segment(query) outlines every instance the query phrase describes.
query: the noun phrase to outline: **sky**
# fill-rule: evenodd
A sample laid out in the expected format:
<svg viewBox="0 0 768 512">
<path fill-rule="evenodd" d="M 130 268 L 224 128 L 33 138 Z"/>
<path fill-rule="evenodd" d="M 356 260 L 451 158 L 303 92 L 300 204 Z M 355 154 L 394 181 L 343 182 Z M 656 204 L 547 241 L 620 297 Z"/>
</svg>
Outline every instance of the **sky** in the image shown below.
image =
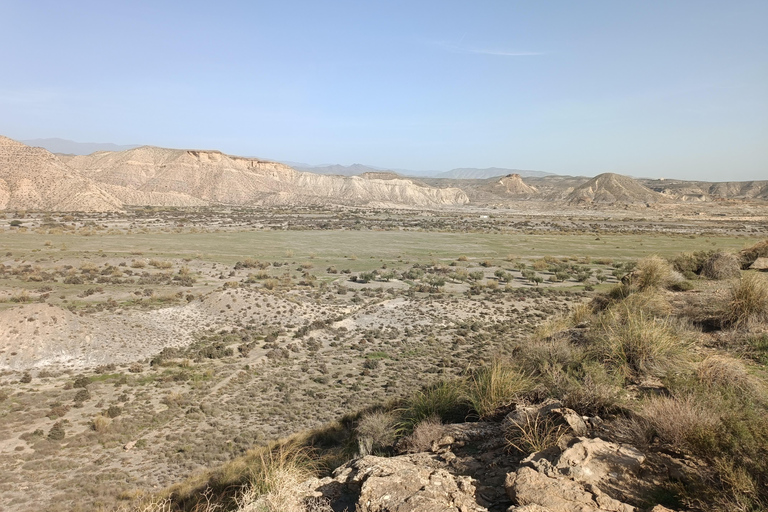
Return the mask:
<svg viewBox="0 0 768 512">
<path fill-rule="evenodd" d="M 446 170 L 458 167 L 501 167 L 591 176 L 607 171 L 644 177 L 716 180 L 768 179 L 768 1 L 651 0 L 427 1 L 412 0 L 298 1 L 98 1 L 0 0 L 0 46 L 4 50 L 0 73 L 0 134 L 16 139 L 58 137 L 83 142 L 105 142 L 222 150 L 226 153 L 314 164 L 361 163 L 391 169 Z"/>
</svg>

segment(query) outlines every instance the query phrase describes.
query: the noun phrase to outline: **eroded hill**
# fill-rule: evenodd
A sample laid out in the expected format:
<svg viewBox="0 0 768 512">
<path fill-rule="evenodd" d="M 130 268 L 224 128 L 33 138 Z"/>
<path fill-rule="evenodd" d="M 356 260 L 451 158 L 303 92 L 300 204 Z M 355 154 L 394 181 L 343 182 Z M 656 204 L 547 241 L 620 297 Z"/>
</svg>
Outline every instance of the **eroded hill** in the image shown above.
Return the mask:
<svg viewBox="0 0 768 512">
<path fill-rule="evenodd" d="M 41 148 L 33 148 L 0 135 L 0 209 L 32 209 L 52 211 L 84 210 L 91 211 L 117 211 L 121 205 L 120 201 L 92 181 L 81 176 L 72 170 L 56 156 Z"/>
</svg>

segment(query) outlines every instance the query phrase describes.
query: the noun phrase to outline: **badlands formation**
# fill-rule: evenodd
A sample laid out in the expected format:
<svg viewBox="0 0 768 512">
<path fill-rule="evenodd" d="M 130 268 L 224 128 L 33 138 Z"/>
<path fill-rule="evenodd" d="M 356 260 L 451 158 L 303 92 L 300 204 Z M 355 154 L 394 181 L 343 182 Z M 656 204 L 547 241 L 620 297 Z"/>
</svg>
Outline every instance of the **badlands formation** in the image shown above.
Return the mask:
<svg viewBox="0 0 768 512">
<path fill-rule="evenodd" d="M 465 192 L 455 188 L 438 188 L 423 186 L 405 178 L 383 179 L 376 177 L 347 177 L 299 172 L 283 164 L 255 159 L 230 156 L 217 151 L 179 150 L 145 146 L 120 152 L 99 152 L 89 155 L 60 158 L 41 148 L 32 148 L 2 136 L 0 140 L 0 209 L 31 209 L 55 211 L 94 211 L 117 210 L 125 206 L 199 206 L 215 204 L 238 205 L 294 205 L 329 204 L 367 206 L 406 206 L 433 207 L 462 205 L 468 202 Z"/>
<path fill-rule="evenodd" d="M 768 181 L 706 183 L 690 181 L 636 179 L 613 173 L 604 173 L 593 178 L 562 176 L 532 176 L 524 179 L 518 174 L 482 179 L 429 178 L 413 179 L 391 172 L 370 172 L 370 168 L 358 166 L 367 171 L 355 176 L 346 176 L 298 171 L 284 164 L 265 160 L 227 155 L 215 150 L 183 150 L 144 146 L 117 152 L 102 151 L 87 155 L 57 155 L 0 136 L 0 210 L 95 211 L 117 211 L 134 206 L 183 207 L 234 205 L 243 206 L 316 206 L 333 205 L 379 207 L 432 208 L 472 206 L 509 206 L 521 201 L 547 210 L 551 205 L 599 208 L 621 205 L 639 207 L 660 204 L 729 200 L 744 201 L 763 201 L 768 199 Z"/>
</svg>

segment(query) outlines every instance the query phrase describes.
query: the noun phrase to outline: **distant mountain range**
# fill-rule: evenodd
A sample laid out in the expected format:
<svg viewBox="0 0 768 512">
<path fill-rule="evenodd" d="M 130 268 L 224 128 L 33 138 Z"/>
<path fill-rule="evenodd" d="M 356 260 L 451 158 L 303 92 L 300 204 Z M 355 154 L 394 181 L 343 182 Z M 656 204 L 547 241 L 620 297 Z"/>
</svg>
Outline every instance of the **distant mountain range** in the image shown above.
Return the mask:
<svg viewBox="0 0 768 512">
<path fill-rule="evenodd" d="M 486 179 L 499 176 L 506 176 L 512 174 L 516 174 L 522 177 L 538 177 L 553 176 L 553 173 L 539 171 L 523 170 L 503 168 L 492 167 L 490 168 L 458 168 L 436 174 L 432 177 L 440 178 L 455 179 Z"/>
<path fill-rule="evenodd" d="M 376 172 L 390 172 L 412 177 L 423 177 L 453 179 L 486 179 L 494 177 L 516 174 L 522 177 L 541 177 L 550 176 L 555 174 L 545 172 L 492 167 L 488 168 L 458 168 L 447 171 L 417 171 L 402 169 L 390 169 L 355 163 L 348 166 L 337 164 L 314 165 L 295 162 L 284 161 L 281 162 L 298 170 L 320 174 L 331 174 L 347 176 L 361 175 L 365 173 Z"/>
<path fill-rule="evenodd" d="M 555 175 L 547 172 L 493 167 L 489 168 L 457 168 L 447 171 L 418 171 L 403 169 L 391 169 L 356 163 L 348 166 L 337 164 L 323 164 L 317 165 L 288 161 L 280 162 L 300 171 L 327 175 L 358 176 L 369 173 L 389 172 L 411 177 L 423 177 L 453 179 L 485 179 L 512 174 L 517 174 L 523 177 L 542 177 Z M 54 154 L 81 155 L 87 155 L 101 151 L 119 152 L 140 147 L 139 145 L 120 145 L 112 143 L 100 143 L 88 142 L 84 143 L 58 138 L 38 138 L 18 141 L 28 146 L 43 148 Z"/>
</svg>

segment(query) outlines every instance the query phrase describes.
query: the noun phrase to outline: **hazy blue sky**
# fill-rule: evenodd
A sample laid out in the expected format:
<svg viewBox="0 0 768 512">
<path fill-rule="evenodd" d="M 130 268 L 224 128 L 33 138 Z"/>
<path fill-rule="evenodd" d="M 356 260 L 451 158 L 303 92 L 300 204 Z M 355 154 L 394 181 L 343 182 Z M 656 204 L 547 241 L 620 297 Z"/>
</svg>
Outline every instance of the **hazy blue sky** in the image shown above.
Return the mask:
<svg viewBox="0 0 768 512">
<path fill-rule="evenodd" d="M 641 176 L 720 180 L 768 179 L 768 1 L 708 0 L 504 1 L 183 1 L 69 1 L 1 0 L 0 133 L 18 139 L 58 137 L 79 141 L 221 149 L 229 153 L 314 163 L 364 163 L 384 167 L 420 170 L 495 166 L 589 175 L 610 171 Z"/>
</svg>

